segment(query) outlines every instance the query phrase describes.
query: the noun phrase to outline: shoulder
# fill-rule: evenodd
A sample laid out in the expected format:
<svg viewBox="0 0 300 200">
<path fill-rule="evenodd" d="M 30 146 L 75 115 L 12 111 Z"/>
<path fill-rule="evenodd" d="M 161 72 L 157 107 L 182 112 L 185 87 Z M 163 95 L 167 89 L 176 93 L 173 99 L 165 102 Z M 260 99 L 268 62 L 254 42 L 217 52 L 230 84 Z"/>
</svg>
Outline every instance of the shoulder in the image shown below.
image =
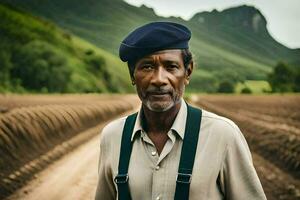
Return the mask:
<svg viewBox="0 0 300 200">
<path fill-rule="evenodd" d="M 105 126 L 102 131 L 102 137 L 110 137 L 112 132 L 113 135 L 113 133 L 121 131 L 120 130 L 122 131 L 124 124 L 126 120 L 127 116 L 120 118 L 114 120 L 110 122 L 106 125 Z"/>
<path fill-rule="evenodd" d="M 243 135 L 240 130 L 238 126 L 230 119 L 202 109 L 202 123 L 201 127 L 203 127 L 209 134 L 219 138 L 220 140 L 224 140 L 225 143 L 229 144 L 233 142 L 235 140 L 240 140 L 240 139 L 244 140 Z"/>
<path fill-rule="evenodd" d="M 244 136 L 237 125 L 231 120 L 225 117 L 220 116 L 214 113 L 209 112 L 205 110 L 203 110 L 203 120 L 205 121 L 206 125 L 209 130 L 209 134 L 213 135 L 214 139 L 218 140 L 222 143 L 223 143 L 227 150 L 228 149 L 233 150 L 236 152 L 240 152 L 240 154 L 242 154 L 247 155 L 250 159 L 251 161 L 251 155 L 249 147 L 246 140 Z"/>
<path fill-rule="evenodd" d="M 202 110 L 202 119 L 206 121 L 211 127 L 212 128 L 222 128 L 229 129 L 233 131 L 238 131 L 239 129 L 237 125 L 230 119 L 216 114 L 203 109 Z"/>
<path fill-rule="evenodd" d="M 123 128 L 127 117 L 126 115 L 125 117 L 119 118 L 110 122 L 106 125 L 104 127 L 101 132 L 100 136 L 101 146 L 105 146 L 107 147 L 112 145 L 114 146 L 113 142 L 114 143 L 115 143 L 121 140 Z"/>
</svg>

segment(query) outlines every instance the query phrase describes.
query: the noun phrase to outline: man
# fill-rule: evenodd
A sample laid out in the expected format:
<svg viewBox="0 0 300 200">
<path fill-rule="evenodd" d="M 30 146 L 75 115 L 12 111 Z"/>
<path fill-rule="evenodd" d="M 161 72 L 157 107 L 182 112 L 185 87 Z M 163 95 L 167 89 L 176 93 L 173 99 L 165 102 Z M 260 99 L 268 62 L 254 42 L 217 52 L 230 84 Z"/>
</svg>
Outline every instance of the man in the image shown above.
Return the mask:
<svg viewBox="0 0 300 200">
<path fill-rule="evenodd" d="M 122 42 L 120 48 L 120 59 L 128 63 L 130 75 L 133 83 L 142 102 L 142 106 L 139 112 L 128 117 L 116 120 L 107 125 L 102 131 L 101 138 L 99 168 L 99 177 L 96 195 L 96 200 L 130 200 L 169 200 L 173 199 L 180 200 L 217 200 L 221 199 L 252 200 L 266 199 L 261 185 L 253 166 L 250 152 L 247 144 L 242 134 L 236 125 L 230 120 L 207 111 L 194 108 L 185 103 L 182 98 L 185 88 L 189 83 L 194 65 L 188 44 L 191 34 L 188 28 L 179 24 L 168 22 L 154 22 L 138 28 L 129 34 Z"/>
</svg>

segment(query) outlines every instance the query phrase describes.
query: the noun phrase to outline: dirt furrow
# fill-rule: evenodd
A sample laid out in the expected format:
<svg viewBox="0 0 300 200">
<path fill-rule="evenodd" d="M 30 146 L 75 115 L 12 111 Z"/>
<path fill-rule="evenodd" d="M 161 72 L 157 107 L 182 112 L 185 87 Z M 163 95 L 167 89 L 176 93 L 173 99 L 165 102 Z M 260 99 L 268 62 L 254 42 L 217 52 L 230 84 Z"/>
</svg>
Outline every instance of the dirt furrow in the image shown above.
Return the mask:
<svg viewBox="0 0 300 200">
<path fill-rule="evenodd" d="M 26 200 L 57 200 L 61 199 L 68 200 L 84 200 L 93 199 L 95 193 L 97 178 L 97 170 L 99 151 L 99 134 L 97 136 L 60 159 L 52 164 L 41 172 L 35 175 L 35 179 L 29 182 L 22 188 L 6 199 L 9 200 L 15 200 L 19 199 Z"/>
</svg>

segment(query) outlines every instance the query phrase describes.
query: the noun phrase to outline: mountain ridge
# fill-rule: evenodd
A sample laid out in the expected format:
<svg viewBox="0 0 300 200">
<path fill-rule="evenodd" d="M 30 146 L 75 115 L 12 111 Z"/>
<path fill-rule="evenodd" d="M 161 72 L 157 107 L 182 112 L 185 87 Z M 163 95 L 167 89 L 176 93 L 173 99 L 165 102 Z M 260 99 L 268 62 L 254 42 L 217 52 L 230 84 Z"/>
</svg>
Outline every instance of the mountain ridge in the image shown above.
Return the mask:
<svg viewBox="0 0 300 200">
<path fill-rule="evenodd" d="M 221 11 L 201 12 L 197 13 L 188 20 L 185 20 L 179 17 L 162 17 L 157 15 L 153 9 L 143 5 L 139 7 L 133 6 L 121 0 L 89 0 L 82 2 L 78 0 L 44 0 L 43 2 L 36 0 L 29 0 L 25 2 L 20 0 L 0 0 L 0 2 L 8 2 L 13 5 L 20 7 L 37 15 L 43 17 L 56 23 L 63 28 L 116 55 L 118 55 L 119 44 L 126 35 L 136 27 L 149 22 L 156 21 L 171 21 L 184 24 L 192 30 L 191 49 L 198 64 L 197 73 L 195 73 L 190 87 L 198 91 L 199 85 L 203 86 L 205 91 L 215 91 L 216 87 L 220 80 L 229 79 L 237 81 L 241 81 L 249 79 L 254 80 L 265 80 L 267 76 L 278 61 L 284 61 L 299 67 L 300 59 L 300 50 L 296 49 L 290 49 L 279 43 L 270 35 L 266 27 L 267 23 L 266 19 L 258 9 L 246 5 L 225 9 Z"/>
</svg>

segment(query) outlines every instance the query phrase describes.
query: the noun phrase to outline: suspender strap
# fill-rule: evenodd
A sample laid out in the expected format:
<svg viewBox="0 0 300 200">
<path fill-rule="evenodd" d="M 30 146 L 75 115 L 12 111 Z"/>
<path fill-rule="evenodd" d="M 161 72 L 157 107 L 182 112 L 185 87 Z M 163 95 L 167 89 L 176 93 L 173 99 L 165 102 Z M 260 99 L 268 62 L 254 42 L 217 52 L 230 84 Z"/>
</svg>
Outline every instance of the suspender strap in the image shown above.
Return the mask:
<svg viewBox="0 0 300 200">
<path fill-rule="evenodd" d="M 189 191 L 192 173 L 195 157 L 197 146 L 200 127 L 202 114 L 201 110 L 192 107 L 187 104 L 187 117 L 185 131 L 178 172 L 176 183 L 175 200 L 189 200 Z M 119 161 L 118 174 L 114 180 L 117 185 L 118 193 L 118 200 L 131 200 L 131 197 L 128 184 L 128 170 L 130 157 L 132 149 L 132 145 L 131 138 L 134 127 L 135 121 L 136 121 L 137 113 L 136 113 L 127 117 L 123 130 L 121 142 L 120 156 Z"/>
<path fill-rule="evenodd" d="M 175 196 L 175 200 L 189 200 L 189 190 L 191 181 L 192 173 L 195 157 L 197 146 L 200 128 L 202 115 L 202 110 L 192 107 L 187 104 L 188 109 L 186 125 L 185 132 L 181 154 L 176 184 Z"/>
<path fill-rule="evenodd" d="M 114 180 L 117 185 L 118 191 L 118 200 L 131 200 L 131 198 L 128 183 L 128 178 L 129 180 L 128 174 L 128 170 L 130 157 L 132 149 L 132 145 L 131 138 L 134 127 L 135 121 L 137 116 L 137 112 L 127 117 L 123 130 L 121 143 L 120 154 L 118 170 L 118 174 L 115 178 Z"/>
</svg>

